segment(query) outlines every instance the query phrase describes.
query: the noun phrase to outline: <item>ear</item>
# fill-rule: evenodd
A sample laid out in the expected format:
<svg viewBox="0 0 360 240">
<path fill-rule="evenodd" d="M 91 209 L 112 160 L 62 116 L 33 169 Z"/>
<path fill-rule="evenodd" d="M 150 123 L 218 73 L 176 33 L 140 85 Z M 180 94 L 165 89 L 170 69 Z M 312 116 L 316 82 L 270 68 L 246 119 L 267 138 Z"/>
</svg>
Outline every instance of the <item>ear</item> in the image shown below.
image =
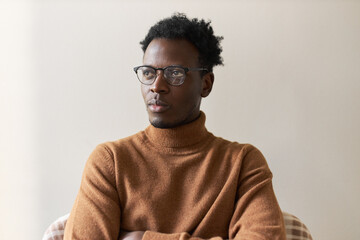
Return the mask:
<svg viewBox="0 0 360 240">
<path fill-rule="evenodd" d="M 207 73 L 202 77 L 202 89 L 201 96 L 203 97 L 207 97 L 210 93 L 211 92 L 214 81 L 214 74 L 211 72 Z"/>
</svg>

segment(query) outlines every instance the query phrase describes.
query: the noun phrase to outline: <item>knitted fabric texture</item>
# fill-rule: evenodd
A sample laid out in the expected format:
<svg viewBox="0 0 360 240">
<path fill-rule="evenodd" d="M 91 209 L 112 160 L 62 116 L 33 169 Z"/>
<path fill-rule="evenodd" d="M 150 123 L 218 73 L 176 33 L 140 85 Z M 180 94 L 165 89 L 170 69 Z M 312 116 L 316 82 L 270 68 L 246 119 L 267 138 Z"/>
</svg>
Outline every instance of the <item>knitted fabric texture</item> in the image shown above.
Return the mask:
<svg viewBox="0 0 360 240">
<path fill-rule="evenodd" d="M 258 239 L 285 240 L 285 234 L 283 218 L 272 188 L 272 175 L 264 158 L 260 151 L 251 145 L 232 142 L 216 137 L 205 129 L 205 116 L 203 112 L 195 122 L 172 129 L 160 129 L 152 126 L 132 136 L 120 140 L 99 145 L 90 156 L 85 167 L 80 188 L 65 229 L 65 239 L 118 239 L 120 231 L 145 231 L 143 239 Z"/>
</svg>

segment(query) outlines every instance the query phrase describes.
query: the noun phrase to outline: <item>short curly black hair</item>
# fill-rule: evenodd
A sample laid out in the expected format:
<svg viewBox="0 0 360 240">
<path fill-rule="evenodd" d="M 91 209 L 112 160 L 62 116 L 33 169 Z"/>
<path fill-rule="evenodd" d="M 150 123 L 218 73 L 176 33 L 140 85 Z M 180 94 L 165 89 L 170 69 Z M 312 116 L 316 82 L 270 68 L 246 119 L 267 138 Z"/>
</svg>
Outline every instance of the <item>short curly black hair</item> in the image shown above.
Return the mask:
<svg viewBox="0 0 360 240">
<path fill-rule="evenodd" d="M 188 19 L 186 15 L 182 13 L 174 13 L 171 17 L 161 20 L 151 27 L 144 40 L 140 42 L 143 51 L 145 52 L 148 46 L 152 40 L 157 38 L 174 39 L 185 39 L 192 43 L 199 51 L 199 62 L 201 66 L 207 68 L 211 73 L 215 65 L 223 65 L 223 60 L 220 54 L 222 50 L 219 42 L 224 38 L 220 36 L 215 36 L 212 28 L 210 25 L 211 21 L 198 20 L 198 18 Z"/>
</svg>

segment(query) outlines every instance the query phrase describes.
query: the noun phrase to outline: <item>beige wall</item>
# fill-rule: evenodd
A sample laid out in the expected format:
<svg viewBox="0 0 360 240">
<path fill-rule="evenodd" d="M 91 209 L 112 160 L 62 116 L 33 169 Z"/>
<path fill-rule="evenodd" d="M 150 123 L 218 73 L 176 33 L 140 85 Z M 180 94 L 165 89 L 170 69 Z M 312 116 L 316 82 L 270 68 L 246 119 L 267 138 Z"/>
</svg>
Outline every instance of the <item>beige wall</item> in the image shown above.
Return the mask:
<svg viewBox="0 0 360 240">
<path fill-rule="evenodd" d="M 225 66 L 215 68 L 216 79 L 213 92 L 203 103 L 203 110 L 207 113 L 207 128 L 218 136 L 237 141 L 252 143 L 262 150 L 274 174 L 274 186 L 282 209 L 298 216 L 307 224 L 316 240 L 360 239 L 360 160 L 360 1 L 294 1 L 254 0 L 238 1 L 114 1 L 45 1 L 1 1 L 0 6 L 0 132 L 0 224 L 0 239 L 39 239 L 49 223 L 70 210 L 78 189 L 84 164 L 92 149 L 101 142 L 127 136 L 142 129 L 148 124 L 137 81 L 131 67 L 141 64 L 142 54 L 138 43 L 152 24 L 176 11 L 186 12 L 190 17 L 199 17 L 212 20 L 215 33 L 225 37 L 223 43 Z"/>
</svg>

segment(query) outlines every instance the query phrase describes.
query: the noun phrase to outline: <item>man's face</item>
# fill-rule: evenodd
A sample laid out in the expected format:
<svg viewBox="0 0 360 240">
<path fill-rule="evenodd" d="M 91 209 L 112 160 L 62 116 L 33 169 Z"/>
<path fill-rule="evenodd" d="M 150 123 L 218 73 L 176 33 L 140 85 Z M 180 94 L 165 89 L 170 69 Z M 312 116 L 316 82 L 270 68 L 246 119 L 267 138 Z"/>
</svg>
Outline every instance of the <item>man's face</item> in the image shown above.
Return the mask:
<svg viewBox="0 0 360 240">
<path fill-rule="evenodd" d="M 187 72 L 185 82 L 179 86 L 172 86 L 167 83 L 162 70 L 157 70 L 158 75 L 153 84 L 149 85 L 142 84 L 141 89 L 148 113 L 150 123 L 154 126 L 160 128 L 170 128 L 182 125 L 194 120 L 200 115 L 200 106 L 204 85 L 202 78 L 199 71 L 191 71 Z M 163 68 L 172 65 L 178 65 L 190 68 L 200 67 L 198 61 L 198 51 L 195 46 L 186 40 L 172 40 L 159 38 L 153 40 L 148 46 L 144 54 L 143 60 L 143 64 L 158 68 Z"/>
</svg>

